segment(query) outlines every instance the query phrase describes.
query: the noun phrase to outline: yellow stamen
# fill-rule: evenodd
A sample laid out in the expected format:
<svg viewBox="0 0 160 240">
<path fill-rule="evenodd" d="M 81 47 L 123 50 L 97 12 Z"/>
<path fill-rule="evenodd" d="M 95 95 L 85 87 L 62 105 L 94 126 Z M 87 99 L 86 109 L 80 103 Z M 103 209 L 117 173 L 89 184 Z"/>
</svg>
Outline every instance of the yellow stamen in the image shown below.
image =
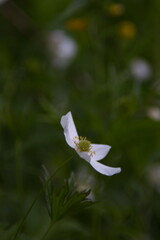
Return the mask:
<svg viewBox="0 0 160 240">
<path fill-rule="evenodd" d="M 90 150 L 92 149 L 91 142 L 86 139 L 86 137 L 78 136 L 80 137 L 76 136 L 74 139 L 74 142 L 76 146 L 76 150 L 80 152 L 86 152 L 90 153 L 90 156 L 94 156 L 92 155 L 96 153 Z"/>
</svg>

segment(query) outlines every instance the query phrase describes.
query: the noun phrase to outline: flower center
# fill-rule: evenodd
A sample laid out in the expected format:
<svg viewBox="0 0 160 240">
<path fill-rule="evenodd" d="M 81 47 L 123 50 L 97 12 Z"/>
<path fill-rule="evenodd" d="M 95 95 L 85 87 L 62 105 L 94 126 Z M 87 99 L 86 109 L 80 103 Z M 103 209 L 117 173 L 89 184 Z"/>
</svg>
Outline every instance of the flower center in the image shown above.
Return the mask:
<svg viewBox="0 0 160 240">
<path fill-rule="evenodd" d="M 81 152 L 91 152 L 91 147 L 92 149 L 91 142 L 89 141 L 84 137 L 75 137 L 74 140 L 74 142 L 76 146 L 78 151 Z"/>
</svg>

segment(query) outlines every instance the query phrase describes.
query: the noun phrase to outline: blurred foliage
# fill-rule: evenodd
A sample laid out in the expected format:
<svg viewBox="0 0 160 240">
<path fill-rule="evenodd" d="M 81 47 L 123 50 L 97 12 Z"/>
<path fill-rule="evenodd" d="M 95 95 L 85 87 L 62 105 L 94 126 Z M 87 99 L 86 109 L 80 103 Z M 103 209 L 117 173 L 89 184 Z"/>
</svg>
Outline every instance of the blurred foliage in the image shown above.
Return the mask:
<svg viewBox="0 0 160 240">
<path fill-rule="evenodd" d="M 86 195 L 86 189 L 91 189 L 92 198 L 100 202 L 89 208 L 78 212 L 74 216 L 74 209 L 70 210 L 71 214 L 55 225 L 46 239 L 87 239 L 98 240 L 109 239 L 154 240 L 159 238 L 160 230 L 160 212 L 159 208 L 160 194 L 160 69 L 160 34 L 159 30 L 160 16 L 160 2 L 156 0 L 115 1 L 109 0 L 100 1 L 96 0 L 48 0 L 44 1 L 34 0 L 21 1 L 17 0 L 1 1 L 0 1 L 0 152 L 0 239 L 5 240 L 10 240 L 34 200 L 37 193 L 41 187 L 42 165 L 46 165 L 51 173 L 73 154 L 72 159 L 64 165 L 54 179 L 57 189 L 69 177 L 71 172 L 75 171 L 75 180 Z M 80 134 L 93 142 L 108 144 L 112 146 L 110 153 L 102 162 L 108 165 L 122 168 L 122 173 L 112 177 L 103 176 L 96 172 L 84 161 L 71 151 L 65 142 L 60 124 L 60 117 L 71 110 Z M 50 221 L 48 214 L 45 207 L 44 196 L 40 196 L 25 222 L 17 239 L 42 239 Z M 136 73 L 132 68 L 132 62 L 141 58 L 150 69 L 148 76 L 144 76 L 144 69 L 141 65 Z M 67 43 L 61 47 L 60 42 L 65 34 Z M 58 38 L 51 41 L 50 37 L 59 31 Z M 92 182 L 87 181 L 92 176 Z"/>
<path fill-rule="evenodd" d="M 87 198 L 90 193 L 90 190 L 88 190 L 78 191 L 76 186 L 75 184 L 75 180 L 73 174 L 71 175 L 69 179 L 66 179 L 63 185 L 59 191 L 58 191 L 54 188 L 56 188 L 51 181 L 50 182 L 51 177 L 47 169 L 44 166 L 44 175 L 43 182 L 45 193 L 46 204 L 49 216 L 50 216 L 52 222 L 54 223 L 58 221 L 64 217 L 66 215 L 73 212 L 74 213 L 81 210 L 86 207 L 88 207 L 92 205 L 92 201 L 88 198 Z"/>
</svg>

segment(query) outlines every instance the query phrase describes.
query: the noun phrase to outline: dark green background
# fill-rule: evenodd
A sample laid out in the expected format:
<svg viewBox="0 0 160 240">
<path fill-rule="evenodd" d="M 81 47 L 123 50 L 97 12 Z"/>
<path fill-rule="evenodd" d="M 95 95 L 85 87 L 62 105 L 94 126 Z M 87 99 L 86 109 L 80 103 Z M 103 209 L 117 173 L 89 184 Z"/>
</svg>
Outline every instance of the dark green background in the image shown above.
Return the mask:
<svg viewBox="0 0 160 240">
<path fill-rule="evenodd" d="M 92 178 L 92 184 L 88 183 L 87 188 L 92 188 L 93 196 L 98 203 L 87 209 L 75 214 L 72 212 L 56 225 L 47 239 L 74 240 L 82 239 L 99 240 L 158 240 L 160 233 L 160 172 L 156 175 L 152 170 L 160 168 L 160 121 L 152 119 L 147 113 L 151 107 L 160 108 L 160 4 L 159 0 L 132 0 L 112 1 L 84 0 L 80 1 L 62 0 L 35 0 L 13 1 L 9 1 L 0 5 L 0 221 L 1 237 L 7 240 L 17 224 L 24 215 L 41 187 L 42 165 L 46 166 L 51 174 L 60 164 L 73 155 L 72 159 L 63 167 L 52 183 L 62 185 L 65 178 L 69 177 L 70 173 L 74 171 L 77 184 L 81 185 L 88 178 Z M 102 162 L 106 165 L 123 168 L 121 173 L 111 177 L 101 175 L 76 154 L 65 142 L 60 121 L 61 116 L 68 112 L 72 112 L 79 134 L 86 137 L 93 142 L 112 145 L 110 153 Z M 78 50 L 77 55 L 66 68 L 58 69 L 51 64 L 51 55 L 48 48 L 46 39 L 51 32 L 58 29 L 63 31 L 77 42 Z M 41 239 L 49 223 L 49 220 L 42 195 L 34 207 L 21 230 L 22 234 L 20 239 Z M 131 61 L 136 58 L 145 59 L 151 66 L 152 74 L 147 81 L 139 81 L 130 73 L 129 68 Z M 122 36 L 119 32 L 119 26 L 123 21 L 128 21 L 134 24 L 136 31 L 133 37 Z M 76 18 L 87 19 L 87 26 L 82 29 L 71 29 L 67 28 L 67 22 Z M 114 16 L 107 10 L 110 5 L 115 3 L 122 4 L 125 12 L 118 16 Z M 81 172 L 87 174 L 79 179 L 77 173 Z"/>
</svg>

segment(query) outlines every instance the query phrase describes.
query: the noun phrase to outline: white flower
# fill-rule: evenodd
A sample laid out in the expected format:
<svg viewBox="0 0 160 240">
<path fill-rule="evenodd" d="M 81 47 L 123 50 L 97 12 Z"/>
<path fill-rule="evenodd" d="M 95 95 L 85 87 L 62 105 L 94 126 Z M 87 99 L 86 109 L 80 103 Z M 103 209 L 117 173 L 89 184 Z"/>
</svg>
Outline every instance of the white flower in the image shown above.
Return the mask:
<svg viewBox="0 0 160 240">
<path fill-rule="evenodd" d="M 6 2 L 8 0 L 0 0 L 0 5 Z"/>
<path fill-rule="evenodd" d="M 149 180 L 158 191 L 159 193 L 160 191 L 160 165 L 159 163 L 155 163 L 151 165 L 150 165 L 148 169 L 147 175 Z"/>
<path fill-rule="evenodd" d="M 147 111 L 147 115 L 152 119 L 156 121 L 160 121 L 160 108 L 156 107 L 150 107 Z"/>
<path fill-rule="evenodd" d="M 79 156 L 87 161 L 94 169 L 102 174 L 109 176 L 120 172 L 122 168 L 114 168 L 106 166 L 98 162 L 100 160 L 104 158 L 108 153 L 111 147 L 109 145 L 93 144 L 85 138 L 83 137 L 79 137 L 73 120 L 71 112 L 68 112 L 66 115 L 62 116 L 61 120 L 61 124 L 64 129 L 64 133 L 67 144 L 76 151 Z"/>
<path fill-rule="evenodd" d="M 70 63 L 77 53 L 77 47 L 78 49 L 76 42 L 69 36 L 64 32 L 66 31 L 59 30 L 55 30 L 50 33 L 48 37 L 48 45 L 51 55 L 52 58 L 53 56 L 53 65 L 58 68 L 66 68 Z"/>
<path fill-rule="evenodd" d="M 152 73 L 152 71 L 151 67 L 147 61 L 139 58 L 140 59 L 135 59 L 131 62 L 130 66 L 130 70 L 132 74 L 138 81 L 143 82 L 147 80 L 151 77 Z"/>
</svg>

